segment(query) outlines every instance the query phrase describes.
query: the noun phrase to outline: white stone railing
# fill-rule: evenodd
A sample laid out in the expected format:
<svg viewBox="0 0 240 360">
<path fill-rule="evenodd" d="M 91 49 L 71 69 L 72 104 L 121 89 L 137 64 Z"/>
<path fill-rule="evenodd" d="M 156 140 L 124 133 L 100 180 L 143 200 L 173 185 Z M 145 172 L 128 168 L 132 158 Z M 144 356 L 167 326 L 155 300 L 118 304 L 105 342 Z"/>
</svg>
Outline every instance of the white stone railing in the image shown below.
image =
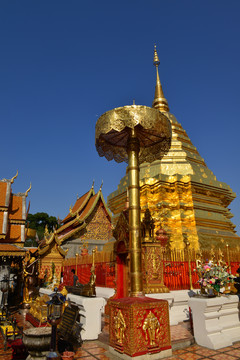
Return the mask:
<svg viewBox="0 0 240 360">
<path fill-rule="evenodd" d="M 240 331 L 239 308 L 239 298 L 235 295 L 230 295 L 228 296 L 224 296 L 213 298 L 191 298 L 189 301 L 189 305 L 191 309 L 192 313 L 194 333 L 195 340 L 199 345 L 207 347 L 211 349 L 218 349 L 232 345 L 235 341 L 240 341 Z"/>
</svg>

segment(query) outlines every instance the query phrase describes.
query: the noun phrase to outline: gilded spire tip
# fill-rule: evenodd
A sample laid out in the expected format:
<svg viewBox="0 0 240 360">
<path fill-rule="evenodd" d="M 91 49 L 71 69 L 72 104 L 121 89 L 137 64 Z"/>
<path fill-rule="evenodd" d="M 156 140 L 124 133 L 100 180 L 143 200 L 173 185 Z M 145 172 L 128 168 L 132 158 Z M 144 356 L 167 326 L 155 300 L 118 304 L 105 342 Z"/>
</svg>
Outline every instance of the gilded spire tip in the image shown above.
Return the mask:
<svg viewBox="0 0 240 360">
<path fill-rule="evenodd" d="M 156 44 L 154 44 L 154 58 L 153 63 L 155 66 L 159 66 L 160 63 L 156 48 Z"/>
<path fill-rule="evenodd" d="M 161 111 L 162 112 L 169 112 L 169 108 L 168 103 L 164 95 L 162 87 L 160 80 L 158 69 L 158 67 L 160 63 L 158 55 L 156 48 L 156 44 L 154 44 L 154 56 L 153 63 L 156 68 L 156 80 L 155 93 L 154 100 L 152 106 L 152 107 L 157 109 Z"/>
</svg>

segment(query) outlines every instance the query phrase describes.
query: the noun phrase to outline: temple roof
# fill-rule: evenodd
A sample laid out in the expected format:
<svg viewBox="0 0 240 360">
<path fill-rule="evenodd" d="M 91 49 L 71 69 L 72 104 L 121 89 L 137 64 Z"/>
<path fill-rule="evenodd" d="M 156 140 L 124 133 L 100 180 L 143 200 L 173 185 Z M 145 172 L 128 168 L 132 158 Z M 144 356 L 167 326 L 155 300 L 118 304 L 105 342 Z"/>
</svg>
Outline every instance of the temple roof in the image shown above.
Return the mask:
<svg viewBox="0 0 240 360">
<path fill-rule="evenodd" d="M 24 243 L 25 239 L 25 223 L 27 215 L 26 202 L 26 198 L 32 186 L 24 193 L 12 194 L 12 185 L 18 175 L 18 171 L 17 174 L 11 179 L 4 179 L 0 180 L 0 239 L 2 242 L 13 243 Z"/>
<path fill-rule="evenodd" d="M 107 215 L 111 222 L 111 214 L 108 209 L 102 194 L 101 187 L 96 195 L 93 187 L 93 185 L 90 190 L 78 199 L 72 208 L 70 206 L 70 211 L 63 221 L 63 225 L 58 229 L 56 231 L 58 238 L 61 239 L 61 243 L 74 234 L 85 227 L 87 223 L 87 220 L 94 210 L 99 200 L 101 201 L 103 205 Z"/>
<path fill-rule="evenodd" d="M 11 244 L 5 243 L 7 244 L 0 244 L 0 256 L 24 256 L 26 252 L 26 250 L 17 246 Z"/>
<path fill-rule="evenodd" d="M 92 196 L 95 194 L 93 186 L 92 186 L 90 190 L 79 198 L 78 198 L 76 202 L 72 208 L 70 206 L 70 211 L 68 215 L 66 216 L 62 222 L 63 224 L 65 223 L 75 215 L 77 215 L 84 207 L 87 203 L 91 196 Z"/>
<path fill-rule="evenodd" d="M 111 222 L 111 215 L 107 207 L 102 194 L 101 187 L 96 195 L 93 187 L 93 185 L 90 190 L 76 200 L 76 202 L 73 207 L 70 207 L 69 213 L 62 222 L 62 226 L 58 229 L 51 233 L 50 234 L 46 228 L 44 238 L 39 244 L 39 254 L 42 255 L 46 253 L 55 242 L 57 248 L 61 255 L 66 256 L 68 250 L 64 250 L 61 246 L 63 242 L 70 238 L 82 230 L 86 227 L 89 220 L 89 218 L 96 208 L 96 206 L 100 200 L 103 207 L 110 222 Z"/>
</svg>

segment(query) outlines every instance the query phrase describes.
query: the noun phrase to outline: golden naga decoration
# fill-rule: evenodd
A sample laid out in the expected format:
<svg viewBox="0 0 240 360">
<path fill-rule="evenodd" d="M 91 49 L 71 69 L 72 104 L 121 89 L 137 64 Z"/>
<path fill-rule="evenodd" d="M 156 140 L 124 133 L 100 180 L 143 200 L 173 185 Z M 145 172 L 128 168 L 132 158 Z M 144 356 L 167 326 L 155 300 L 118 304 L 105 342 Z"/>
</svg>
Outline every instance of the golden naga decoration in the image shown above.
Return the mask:
<svg viewBox="0 0 240 360">
<path fill-rule="evenodd" d="M 26 198 L 27 197 L 29 192 L 30 192 L 31 188 L 32 188 L 31 183 L 30 181 L 30 186 L 25 193 Z"/>
<path fill-rule="evenodd" d="M 121 344 L 123 343 L 124 335 L 124 333 L 126 329 L 126 324 L 123 317 L 121 310 L 119 310 L 117 314 L 114 318 L 114 326 L 115 334 L 117 341 Z"/>
<path fill-rule="evenodd" d="M 47 224 L 45 227 L 44 236 L 46 238 L 50 235 Z"/>
<path fill-rule="evenodd" d="M 72 204 L 69 208 L 69 212 L 72 217 L 74 214 L 72 210 Z"/>
<path fill-rule="evenodd" d="M 11 180 L 11 184 L 13 184 L 15 179 L 17 178 L 18 174 L 18 169 L 17 172 L 15 176 L 12 177 L 14 178 L 11 178 L 10 182 Z"/>
<path fill-rule="evenodd" d="M 154 315 L 151 310 L 143 322 L 143 324 L 142 328 L 145 334 L 145 337 L 146 341 L 149 339 L 150 346 L 154 346 L 156 343 L 156 339 L 160 331 L 160 325 L 159 321 L 155 315 Z"/>
</svg>

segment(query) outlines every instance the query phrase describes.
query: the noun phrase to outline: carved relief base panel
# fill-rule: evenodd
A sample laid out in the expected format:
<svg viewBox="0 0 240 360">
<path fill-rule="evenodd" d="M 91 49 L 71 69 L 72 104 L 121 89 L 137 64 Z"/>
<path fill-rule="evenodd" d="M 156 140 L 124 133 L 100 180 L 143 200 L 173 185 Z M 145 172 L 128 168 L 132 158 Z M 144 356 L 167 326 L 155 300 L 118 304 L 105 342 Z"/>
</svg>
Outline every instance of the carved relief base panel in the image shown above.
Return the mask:
<svg viewBox="0 0 240 360">
<path fill-rule="evenodd" d="M 110 327 L 109 331 L 110 337 L 110 349 L 112 348 L 118 352 L 131 357 L 137 357 L 146 354 L 156 354 L 161 352 L 161 358 L 172 355 L 171 344 L 169 318 L 169 306 L 167 300 L 157 300 L 146 297 L 128 297 L 115 300 L 111 300 L 108 302 L 110 311 Z"/>
</svg>

